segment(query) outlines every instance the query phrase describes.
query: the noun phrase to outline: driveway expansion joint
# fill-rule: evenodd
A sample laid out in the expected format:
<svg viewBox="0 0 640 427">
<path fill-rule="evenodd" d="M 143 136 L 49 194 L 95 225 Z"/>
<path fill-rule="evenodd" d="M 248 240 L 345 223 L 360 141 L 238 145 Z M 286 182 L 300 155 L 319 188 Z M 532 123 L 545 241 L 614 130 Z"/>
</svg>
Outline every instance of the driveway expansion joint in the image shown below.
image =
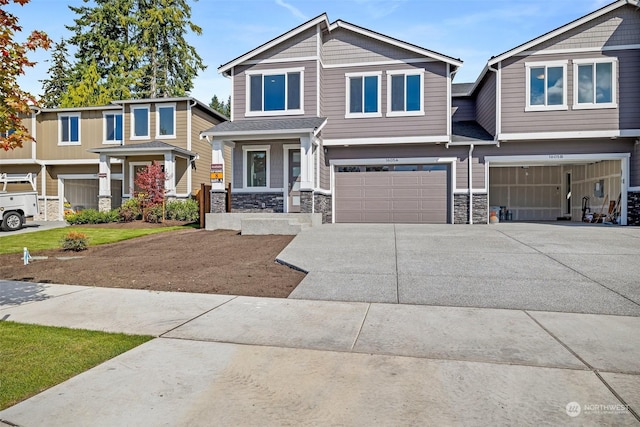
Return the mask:
<svg viewBox="0 0 640 427">
<path fill-rule="evenodd" d="M 369 303 L 366 310 L 359 328 L 355 338 L 351 346 L 350 351 L 351 349 L 352 353 L 363 329 L 370 309 L 372 304 L 370 303 Z"/>
<path fill-rule="evenodd" d="M 213 307 L 210 309 L 205 311 L 194 317 L 189 319 L 182 323 L 166 331 L 159 335 L 157 336 L 160 338 L 165 338 L 164 335 L 169 333 L 201 317 L 222 306 L 238 298 L 238 296 L 233 296 L 233 297 L 226 301 Z"/>
</svg>

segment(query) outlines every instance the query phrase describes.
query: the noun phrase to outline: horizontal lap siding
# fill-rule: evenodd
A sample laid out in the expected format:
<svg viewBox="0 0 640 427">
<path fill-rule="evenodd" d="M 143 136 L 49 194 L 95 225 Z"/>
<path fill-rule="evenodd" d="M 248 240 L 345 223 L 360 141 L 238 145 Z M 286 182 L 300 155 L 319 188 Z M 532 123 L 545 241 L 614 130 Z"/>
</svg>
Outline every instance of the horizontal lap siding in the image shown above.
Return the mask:
<svg viewBox="0 0 640 427">
<path fill-rule="evenodd" d="M 198 159 L 194 161 L 196 168 L 192 170 L 192 191 L 198 191 L 201 183 L 210 184 L 210 165 L 212 161 L 211 153 L 212 149 L 211 144 L 205 139 L 200 139 L 200 132 L 207 130 L 220 122 L 209 115 L 209 114 L 197 107 L 192 107 L 191 139 L 192 143 L 191 150 L 199 155 Z M 230 171 L 231 165 L 227 163 L 225 158 L 225 187 L 229 181 L 227 167 Z"/>
<path fill-rule="evenodd" d="M 473 99 L 466 97 L 453 97 L 452 100 L 452 117 L 453 121 L 472 121 L 476 120 L 476 107 L 475 102 Z"/>
<path fill-rule="evenodd" d="M 246 109 L 246 97 L 247 93 L 246 82 L 246 71 L 265 71 L 277 69 L 297 68 L 304 67 L 304 83 L 303 91 L 304 115 L 286 116 L 264 116 L 263 119 L 270 119 L 286 117 L 292 117 L 317 116 L 317 65 L 316 61 L 290 61 L 292 62 L 270 64 L 246 65 L 239 66 L 234 68 L 233 88 L 234 96 L 232 106 L 234 114 L 234 121 L 236 122 L 247 119 L 252 120 L 260 119 L 262 117 L 245 117 Z"/>
<path fill-rule="evenodd" d="M 341 138 L 351 138 L 447 135 L 447 89 L 446 64 L 438 62 L 429 62 L 417 64 L 402 64 L 336 68 L 326 68 L 323 72 L 323 110 L 320 115 L 328 118 L 327 124 L 323 130 L 324 139 Z M 425 68 L 423 101 L 425 108 L 425 115 L 414 117 L 385 117 L 387 110 L 387 76 L 384 71 L 410 68 Z M 381 103 L 382 117 L 376 118 L 345 118 L 346 110 L 346 86 L 345 73 L 383 71 L 381 76 Z"/>
<path fill-rule="evenodd" d="M 640 61 L 640 49 L 606 52 L 610 55 L 617 55 L 619 68 L 618 107 L 620 116 L 619 129 L 640 129 Z M 636 31 L 640 34 L 640 30 Z"/>
<path fill-rule="evenodd" d="M 532 155 L 567 154 L 619 153 L 631 153 L 634 148 L 634 140 L 622 138 L 616 140 L 612 140 L 608 139 L 584 140 L 552 140 L 502 142 L 499 147 L 477 146 L 474 150 L 474 156 L 478 156 L 483 163 L 484 161 L 484 156 L 499 156 Z"/>
<path fill-rule="evenodd" d="M 38 130 L 38 143 L 36 146 L 37 154 L 37 158 L 51 160 L 78 159 L 98 159 L 98 154 L 91 153 L 87 152 L 88 149 L 104 147 L 103 142 L 104 138 L 103 131 L 103 115 L 102 111 L 81 111 L 80 122 L 80 145 L 58 145 L 59 135 L 59 117 L 57 113 L 53 112 L 42 113 L 40 119 L 42 123 Z M 121 110 L 114 110 L 113 113 L 119 113 Z"/>
<path fill-rule="evenodd" d="M 496 77 L 494 72 L 489 71 L 483 80 L 482 85 L 478 93 L 476 103 L 476 120 L 484 129 L 492 135 L 495 135 L 496 131 Z"/>
<path fill-rule="evenodd" d="M 262 146 L 269 146 L 269 172 L 270 188 L 283 188 L 284 184 L 283 167 L 284 169 L 284 156 L 283 144 L 294 144 L 300 142 L 296 140 L 285 141 L 252 141 L 240 143 L 236 143 L 233 153 L 233 168 L 234 172 L 233 181 L 233 188 L 242 188 L 243 184 L 243 167 L 245 152 L 242 147 L 255 145 Z"/>
<path fill-rule="evenodd" d="M 472 161 L 472 185 L 474 190 L 485 190 L 485 167 L 484 162 L 480 164 L 480 159 L 474 154 Z M 456 189 L 461 190 L 468 190 L 468 155 L 465 155 L 456 161 Z"/>
<path fill-rule="evenodd" d="M 328 190 L 330 189 L 330 169 L 326 158 L 325 151 L 323 147 L 319 147 L 320 162 L 319 175 L 320 179 L 319 186 L 321 189 Z"/>
</svg>

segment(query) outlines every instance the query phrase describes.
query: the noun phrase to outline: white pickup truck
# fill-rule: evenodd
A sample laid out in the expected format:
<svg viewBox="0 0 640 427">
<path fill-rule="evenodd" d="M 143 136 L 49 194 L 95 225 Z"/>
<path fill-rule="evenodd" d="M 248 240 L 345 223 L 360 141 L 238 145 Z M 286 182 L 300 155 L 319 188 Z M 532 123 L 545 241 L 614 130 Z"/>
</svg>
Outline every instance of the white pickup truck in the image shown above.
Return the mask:
<svg viewBox="0 0 640 427">
<path fill-rule="evenodd" d="M 4 231 L 13 231 L 22 228 L 25 224 L 27 217 L 32 217 L 38 213 L 38 195 L 35 190 L 35 186 L 32 174 L 18 175 L 0 174 L 0 183 L 4 185 L 0 192 L 0 228 Z M 34 191 L 6 192 L 7 183 L 18 182 L 22 183 L 26 182 L 30 183 Z"/>
</svg>

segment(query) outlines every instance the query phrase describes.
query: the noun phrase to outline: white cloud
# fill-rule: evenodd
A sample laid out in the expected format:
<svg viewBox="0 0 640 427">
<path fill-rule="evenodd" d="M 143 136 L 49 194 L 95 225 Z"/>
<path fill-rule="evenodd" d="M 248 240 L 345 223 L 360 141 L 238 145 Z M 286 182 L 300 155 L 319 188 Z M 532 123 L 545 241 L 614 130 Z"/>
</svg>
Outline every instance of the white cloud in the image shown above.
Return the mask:
<svg viewBox="0 0 640 427">
<path fill-rule="evenodd" d="M 286 9 L 292 13 L 292 15 L 306 22 L 309 18 L 297 8 L 294 6 L 282 0 L 275 0 L 275 3 L 280 6 Z"/>
<path fill-rule="evenodd" d="M 373 19 L 379 19 L 389 15 L 393 13 L 402 3 L 406 2 L 406 0 L 355 0 L 356 3 L 364 8 L 365 12 Z"/>
</svg>

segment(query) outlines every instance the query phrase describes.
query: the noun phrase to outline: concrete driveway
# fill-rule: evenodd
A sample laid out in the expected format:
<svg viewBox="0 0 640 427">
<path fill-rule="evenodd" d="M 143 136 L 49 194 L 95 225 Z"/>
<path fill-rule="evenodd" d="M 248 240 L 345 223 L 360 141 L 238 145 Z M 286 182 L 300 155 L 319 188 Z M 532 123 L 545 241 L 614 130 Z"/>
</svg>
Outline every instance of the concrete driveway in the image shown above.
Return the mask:
<svg viewBox="0 0 640 427">
<path fill-rule="evenodd" d="M 640 228 L 575 224 L 503 223 L 495 225 L 485 225 L 331 224 L 304 230 L 278 255 L 278 260 L 308 272 L 307 276 L 289 298 L 345 301 L 374 302 L 513 309 L 640 316 Z"/>
</svg>

